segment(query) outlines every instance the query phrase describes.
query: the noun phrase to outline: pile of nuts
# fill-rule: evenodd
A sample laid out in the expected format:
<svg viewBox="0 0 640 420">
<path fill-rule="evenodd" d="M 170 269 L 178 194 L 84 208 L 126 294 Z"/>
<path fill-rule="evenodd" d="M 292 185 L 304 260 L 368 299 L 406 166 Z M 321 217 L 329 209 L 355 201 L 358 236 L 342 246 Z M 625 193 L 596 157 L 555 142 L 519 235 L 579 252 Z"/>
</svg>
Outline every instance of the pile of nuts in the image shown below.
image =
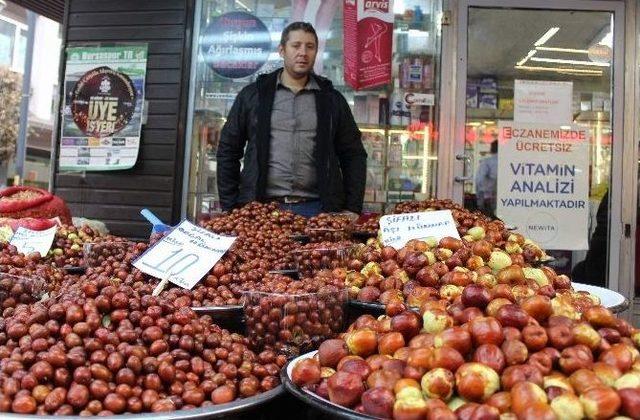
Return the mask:
<svg viewBox="0 0 640 420">
<path fill-rule="evenodd" d="M 341 267 L 345 267 L 353 249 L 353 243 L 346 241 L 334 242 L 326 241 L 324 242 L 311 242 L 299 247 L 293 252 L 293 256 L 299 275 L 309 277 L 314 275 L 317 271 L 325 269 L 331 269 Z"/>
<path fill-rule="evenodd" d="M 300 216 L 279 208 L 277 203 L 271 203 L 265 204 L 252 202 L 226 215 L 219 215 L 203 222 L 202 227 L 222 235 L 238 236 L 228 254 L 236 255 L 242 262 L 264 261 L 269 270 L 282 270 L 291 269 L 293 265 L 290 253 L 298 245 L 290 236 L 302 233 L 307 220 Z"/>
<path fill-rule="evenodd" d="M 372 236 L 377 236 L 380 227 L 379 226 L 380 215 L 373 215 L 368 217 L 363 217 L 361 222 L 359 218 L 353 226 L 353 230 L 358 233 L 365 234 Z"/>
<path fill-rule="evenodd" d="M 556 289 L 568 289 L 570 282 L 568 276 L 559 276 L 549 267 L 535 267 L 544 256 L 542 249 L 519 234 L 511 233 L 497 244 L 488 239 L 484 228 L 476 225 L 461 239 L 446 237 L 439 240 L 410 240 L 400 251 L 388 246 L 382 247 L 373 239 L 369 244 L 356 248 L 346 266 L 351 270 L 346 280 L 352 297 L 362 301 L 387 303 L 395 299 L 407 301 L 409 305 L 419 307 L 423 300 L 435 296 L 452 299 L 460 294 L 464 286 L 478 282 L 489 288 L 505 285 L 512 287 L 516 296 L 537 293 L 545 293 L 553 297 Z"/>
<path fill-rule="evenodd" d="M 268 291 L 247 291 L 243 297 L 246 328 L 250 346 L 255 349 L 272 349 L 289 357 L 310 351 L 317 347 L 322 340 L 333 337 L 343 331 L 347 296 L 345 290 L 314 280 L 307 279 L 291 282 L 284 288 L 263 287 Z"/>
<path fill-rule="evenodd" d="M 83 265 L 83 245 L 97 240 L 101 235 L 90 227 L 86 225 L 79 228 L 72 225 L 64 225 L 57 228 L 52 246 L 47 256 L 58 267 L 79 267 Z"/>
<path fill-rule="evenodd" d="M 311 242 L 337 242 L 346 240 L 350 238 L 353 221 L 349 215 L 341 213 L 322 213 L 309 219 L 304 232 L 309 238 Z"/>
<path fill-rule="evenodd" d="M 18 252 L 15 246 L 4 243 L 0 243 L 0 273 L 3 273 L 28 279 L 33 278 L 38 283 L 43 282 L 45 289 L 41 291 L 41 286 L 37 286 L 33 290 L 38 295 L 45 293 L 51 293 L 59 290 L 65 278 L 65 272 L 58 268 L 49 264 L 38 254 L 25 255 Z M 3 308 L 12 307 L 14 303 L 22 300 L 15 301 L 10 298 L 7 302 L 3 302 Z M 16 298 L 19 296 L 12 296 Z"/>
<path fill-rule="evenodd" d="M 26 414 L 53 415 L 108 415 L 124 413 L 159 412 L 210 406 L 252 396 L 274 388 L 279 384 L 278 372 L 286 360 L 272 352 L 254 353 L 247 348 L 247 339 L 239 334 L 231 334 L 212 323 L 209 317 L 198 318 L 191 309 L 169 299 L 151 296 L 152 285 L 144 284 L 137 288 L 125 285 L 113 286 L 107 279 L 99 281 L 86 281 L 80 286 L 81 293 L 70 293 L 33 305 L 19 305 L 11 316 L 2 321 L 0 337 L 0 411 Z"/>
<path fill-rule="evenodd" d="M 435 300 L 424 306 L 420 315 L 395 304 L 387 307 L 387 315 L 377 319 L 369 315 L 362 316 L 339 338 L 323 341 L 315 357 L 302 359 L 292 369 L 293 382 L 332 402 L 372 416 L 401 419 L 509 418 L 528 419 L 603 419 L 621 415 L 637 418 L 640 412 L 640 332 L 602 306 L 589 307 L 576 319 L 553 314 L 551 298 L 535 294 L 517 304 L 512 298 L 493 295 L 481 285 L 470 285 L 452 304 L 445 300 Z"/>
</svg>

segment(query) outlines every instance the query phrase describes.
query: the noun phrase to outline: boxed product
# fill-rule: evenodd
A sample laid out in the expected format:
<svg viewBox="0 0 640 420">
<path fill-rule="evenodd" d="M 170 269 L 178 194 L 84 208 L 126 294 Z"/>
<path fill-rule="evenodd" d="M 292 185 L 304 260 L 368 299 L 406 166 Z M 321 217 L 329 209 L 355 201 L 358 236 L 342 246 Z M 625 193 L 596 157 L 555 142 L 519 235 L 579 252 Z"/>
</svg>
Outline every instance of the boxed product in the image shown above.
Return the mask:
<svg viewBox="0 0 640 420">
<path fill-rule="evenodd" d="M 392 48 L 394 14 L 391 0 L 345 0 L 343 13 L 344 19 L 344 70 L 345 82 L 355 89 L 361 89 L 388 84 L 391 80 Z"/>
</svg>

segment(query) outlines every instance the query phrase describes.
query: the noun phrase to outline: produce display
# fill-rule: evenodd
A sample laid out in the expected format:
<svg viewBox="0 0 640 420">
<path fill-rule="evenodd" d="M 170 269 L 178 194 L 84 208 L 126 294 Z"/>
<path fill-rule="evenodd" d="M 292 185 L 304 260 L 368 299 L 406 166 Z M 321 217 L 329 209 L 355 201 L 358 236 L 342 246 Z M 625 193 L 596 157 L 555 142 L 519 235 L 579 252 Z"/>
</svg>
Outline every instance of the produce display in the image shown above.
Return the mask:
<svg viewBox="0 0 640 420">
<path fill-rule="evenodd" d="M 291 212 L 280 209 L 276 203 L 263 204 L 259 203 L 251 203 L 240 209 L 235 209 L 230 213 L 216 216 L 202 223 L 202 227 L 219 234 L 238 236 L 232 248 L 228 253 L 236 256 L 243 262 L 259 261 L 264 263 L 269 270 L 281 270 L 293 268 L 294 264 L 290 252 L 299 244 L 291 238 L 292 235 L 301 234 L 304 230 L 306 219 Z"/>
<path fill-rule="evenodd" d="M 272 352 L 256 354 L 248 349 L 246 337 L 222 330 L 205 317 L 198 318 L 189 307 L 177 307 L 170 299 L 151 297 L 152 286 L 148 284 L 133 287 L 121 284 L 117 287 L 107 280 L 99 282 L 89 281 L 83 284 L 79 294 L 69 293 L 47 301 L 17 308 L 12 316 L 5 320 L 0 339 L 0 380 L 2 387 L 0 410 L 24 414 L 89 415 L 173 411 L 229 402 L 238 397 L 249 397 L 279 385 L 277 373 L 286 360 Z"/>
<path fill-rule="evenodd" d="M 322 242 L 311 242 L 297 248 L 293 253 L 294 260 L 296 264 L 296 268 L 299 274 L 305 276 L 312 276 L 321 270 L 341 267 L 345 267 L 353 249 L 353 243 L 349 241 L 341 241 L 337 242 L 326 241 Z"/>
<path fill-rule="evenodd" d="M 340 213 L 323 213 L 310 218 L 307 223 L 304 232 L 309 238 L 311 242 L 335 242 L 344 241 L 350 238 L 351 230 L 353 222 L 352 218 L 348 215 Z"/>
<path fill-rule="evenodd" d="M 532 295 L 518 304 L 507 298 L 491 294 L 483 285 L 473 285 L 465 288 L 456 305 L 440 299 L 424 306 L 420 314 L 394 307 L 387 316 L 377 319 L 369 315 L 362 316 L 339 338 L 324 341 L 315 356 L 300 360 L 293 366 L 291 380 L 321 398 L 355 411 L 382 418 L 417 419 L 517 418 L 522 419 L 601 419 L 621 415 L 637 418 L 640 414 L 640 332 L 623 319 L 617 319 L 606 307 L 594 306 L 586 309 L 578 319 L 553 314 L 552 303 L 547 295 Z"/>
<path fill-rule="evenodd" d="M 499 221 L 467 210 L 447 199 L 398 203 L 395 213 L 451 209 L 460 238 L 412 240 L 400 249 L 383 246 L 378 237 L 356 237 L 355 232 L 378 232 L 378 215 L 358 223 L 343 213 L 325 213 L 309 220 L 280 209 L 276 203 L 252 203 L 202 222 L 201 226 L 219 234 L 238 236 L 232 247 L 190 291 L 170 283 L 156 296 L 151 295 L 160 281 L 133 267 L 132 263 L 167 233 L 153 235 L 147 243 L 97 233 L 89 227 L 60 226 L 48 255 L 21 255 L 14 246 L 0 243 L 0 412 L 47 415 L 106 415 L 210 408 L 259 395 L 280 386 L 281 370 L 293 357 L 291 382 L 309 396 L 358 413 L 387 418 L 607 418 L 619 415 L 640 418 L 640 331 L 601 306 L 598 297 L 573 290 L 570 278 L 544 265 L 545 251 Z M 368 315 L 349 318 L 350 301 L 375 302 L 386 314 L 378 318 Z M 217 326 L 213 308 L 233 308 L 242 327 L 229 331 Z M 70 266 L 86 268 L 81 276 L 61 268 Z M 15 199 L 32 199 L 31 195 L 18 191 Z M 308 236 L 309 244 L 296 241 L 299 236 Z M 297 273 L 298 280 L 283 273 Z M 318 354 L 303 356 L 318 348 Z"/>
<path fill-rule="evenodd" d="M 252 349 L 274 349 L 279 354 L 284 354 L 290 357 L 316 348 L 324 339 L 336 337 L 344 329 L 347 295 L 345 289 L 326 284 L 322 281 L 307 279 L 288 283 L 283 290 L 275 292 L 272 285 L 256 288 L 257 290 L 245 292 L 244 296 L 245 320 L 247 333 Z"/>
<path fill-rule="evenodd" d="M 101 236 L 90 227 L 86 225 L 80 228 L 72 225 L 62 225 L 57 230 L 54 239 L 52 247 L 47 256 L 52 259 L 54 264 L 58 267 L 79 267 L 85 265 L 83 258 L 83 248 L 85 243 L 91 243 L 97 241 Z"/>
</svg>

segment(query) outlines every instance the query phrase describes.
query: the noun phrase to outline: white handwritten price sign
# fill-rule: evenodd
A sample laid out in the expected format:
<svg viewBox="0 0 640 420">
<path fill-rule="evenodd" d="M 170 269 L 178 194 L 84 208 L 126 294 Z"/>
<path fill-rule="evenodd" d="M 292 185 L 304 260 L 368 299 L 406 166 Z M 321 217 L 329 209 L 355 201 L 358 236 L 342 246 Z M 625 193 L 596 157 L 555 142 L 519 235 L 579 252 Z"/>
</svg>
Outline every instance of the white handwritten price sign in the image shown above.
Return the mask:
<svg viewBox="0 0 640 420">
<path fill-rule="evenodd" d="M 222 257 L 235 241 L 236 237 L 221 236 L 199 227 L 185 220 L 137 259 L 133 264 L 137 268 L 148 274 L 166 281 L 167 280 L 186 289 L 192 289 L 195 285 L 215 264 Z"/>
<path fill-rule="evenodd" d="M 382 243 L 386 246 L 391 246 L 397 249 L 402 248 L 409 240 L 416 239 L 425 239 L 430 237 L 434 237 L 439 240 L 445 237 L 452 237 L 460 239 L 452 214 L 450 210 L 442 210 L 438 211 L 433 211 L 388 215 L 382 216 L 380 220 L 380 230 Z"/>
<path fill-rule="evenodd" d="M 39 252 L 42 257 L 46 256 L 52 244 L 58 226 L 54 226 L 44 231 L 36 231 L 24 228 L 25 227 L 19 227 L 13 235 L 10 241 L 10 244 L 16 246 L 18 251 L 26 255 L 37 252 Z"/>
</svg>

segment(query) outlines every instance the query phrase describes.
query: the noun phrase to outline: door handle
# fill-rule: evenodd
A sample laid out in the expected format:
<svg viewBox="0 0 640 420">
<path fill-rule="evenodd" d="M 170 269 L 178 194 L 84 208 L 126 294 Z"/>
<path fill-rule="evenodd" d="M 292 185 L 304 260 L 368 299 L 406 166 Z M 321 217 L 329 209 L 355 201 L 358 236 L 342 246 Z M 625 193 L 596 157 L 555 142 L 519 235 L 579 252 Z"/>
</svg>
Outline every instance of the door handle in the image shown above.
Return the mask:
<svg viewBox="0 0 640 420">
<path fill-rule="evenodd" d="M 463 165 L 463 171 L 462 176 L 456 176 L 454 179 L 455 182 L 464 184 L 465 182 L 469 182 L 473 180 L 473 176 L 469 175 L 468 172 L 471 166 L 472 160 L 471 156 L 464 154 L 458 154 L 455 156 L 455 160 L 462 161 Z"/>
</svg>

